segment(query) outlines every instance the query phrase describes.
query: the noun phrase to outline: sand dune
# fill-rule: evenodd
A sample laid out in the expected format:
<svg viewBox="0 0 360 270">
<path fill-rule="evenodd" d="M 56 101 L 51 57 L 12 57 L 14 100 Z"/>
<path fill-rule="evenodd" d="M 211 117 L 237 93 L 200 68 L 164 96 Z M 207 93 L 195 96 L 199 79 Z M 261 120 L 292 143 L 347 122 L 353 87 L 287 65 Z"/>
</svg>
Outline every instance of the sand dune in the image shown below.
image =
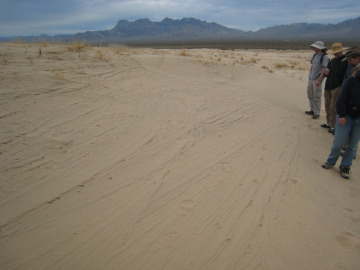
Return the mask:
<svg viewBox="0 0 360 270">
<path fill-rule="evenodd" d="M 240 50 L 228 51 L 209 49 L 176 50 L 135 49 L 118 47 L 108 48 L 84 48 L 80 51 L 71 50 L 70 46 L 52 45 L 40 46 L 21 44 L 0 44 L 1 111 L 0 116 L 1 131 L 0 263 L 3 269 L 269 269 L 360 269 L 360 168 L 358 159 L 354 163 L 350 182 L 341 178 L 337 169 L 325 170 L 320 167 L 330 151 L 333 136 L 319 126 L 325 120 L 324 111 L 318 121 L 303 114 L 308 108 L 306 93 L 307 75 L 312 51 Z"/>
</svg>

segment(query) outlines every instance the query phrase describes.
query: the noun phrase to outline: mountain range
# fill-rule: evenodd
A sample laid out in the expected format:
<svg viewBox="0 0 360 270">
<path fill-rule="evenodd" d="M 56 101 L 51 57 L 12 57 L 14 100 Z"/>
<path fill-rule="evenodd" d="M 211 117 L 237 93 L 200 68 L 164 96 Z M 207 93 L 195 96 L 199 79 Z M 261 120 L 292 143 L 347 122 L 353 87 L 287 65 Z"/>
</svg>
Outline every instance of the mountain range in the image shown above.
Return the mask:
<svg viewBox="0 0 360 270">
<path fill-rule="evenodd" d="M 64 42 L 74 40 L 96 43 L 100 42 L 105 43 L 137 43 L 195 41 L 247 41 L 252 40 L 277 41 L 281 40 L 298 41 L 311 40 L 336 41 L 349 41 L 356 42 L 360 41 L 360 17 L 354 19 L 350 19 L 337 24 L 298 23 L 283 25 L 279 25 L 261 29 L 257 31 L 245 31 L 229 28 L 213 22 L 209 23 L 198 19 L 190 18 L 176 19 L 166 18 L 159 22 L 152 21 L 148 19 L 141 19 L 131 22 L 127 20 L 120 20 L 111 30 L 93 31 L 89 31 L 72 35 L 66 35 L 46 36 L 48 35 L 20 37 L 22 40 L 29 41 L 39 39 Z M 14 38 L 0 38 L 0 41 L 9 41 Z"/>
</svg>

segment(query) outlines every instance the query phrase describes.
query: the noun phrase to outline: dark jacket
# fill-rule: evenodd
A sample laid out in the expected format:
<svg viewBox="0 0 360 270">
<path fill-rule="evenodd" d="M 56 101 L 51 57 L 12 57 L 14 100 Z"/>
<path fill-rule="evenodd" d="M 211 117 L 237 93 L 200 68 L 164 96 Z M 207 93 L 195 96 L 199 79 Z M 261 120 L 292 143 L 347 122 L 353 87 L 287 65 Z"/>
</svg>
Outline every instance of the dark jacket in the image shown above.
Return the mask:
<svg viewBox="0 0 360 270">
<path fill-rule="evenodd" d="M 339 96 L 337 100 L 336 105 L 337 114 L 341 117 L 345 117 L 345 114 L 354 118 L 360 118 L 360 70 L 356 72 L 355 76 L 349 77 L 345 82 L 342 88 Z"/>
<path fill-rule="evenodd" d="M 342 56 L 338 58 L 333 58 L 329 63 L 327 68 L 330 70 L 325 83 L 325 90 L 332 90 L 342 85 L 345 73 L 348 65 L 347 61 L 343 61 L 345 55 Z"/>
</svg>

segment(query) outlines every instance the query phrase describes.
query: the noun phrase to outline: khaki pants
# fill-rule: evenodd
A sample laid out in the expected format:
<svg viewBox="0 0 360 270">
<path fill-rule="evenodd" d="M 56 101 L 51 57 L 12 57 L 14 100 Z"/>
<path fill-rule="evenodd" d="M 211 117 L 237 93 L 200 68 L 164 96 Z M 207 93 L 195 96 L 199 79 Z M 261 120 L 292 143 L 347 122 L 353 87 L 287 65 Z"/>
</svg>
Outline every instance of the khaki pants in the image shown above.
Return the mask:
<svg viewBox="0 0 360 270">
<path fill-rule="evenodd" d="M 337 87 L 337 88 L 330 90 L 326 90 L 324 91 L 325 107 L 327 124 L 332 128 L 336 127 L 335 126 L 337 113 L 336 112 L 336 102 L 340 93 L 340 87 Z"/>
<path fill-rule="evenodd" d="M 315 115 L 320 115 L 321 105 L 322 92 L 322 88 L 323 82 L 318 86 L 316 86 L 316 83 L 317 79 L 313 80 L 309 79 L 308 81 L 307 92 L 310 107 L 311 111 L 313 111 Z"/>
</svg>

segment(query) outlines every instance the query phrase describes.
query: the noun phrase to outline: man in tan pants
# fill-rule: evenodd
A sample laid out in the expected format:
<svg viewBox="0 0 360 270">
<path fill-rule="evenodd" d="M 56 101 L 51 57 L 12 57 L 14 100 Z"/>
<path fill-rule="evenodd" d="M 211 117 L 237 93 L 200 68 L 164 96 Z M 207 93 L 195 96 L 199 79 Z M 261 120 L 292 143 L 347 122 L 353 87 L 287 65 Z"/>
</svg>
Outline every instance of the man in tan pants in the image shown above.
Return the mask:
<svg viewBox="0 0 360 270">
<path fill-rule="evenodd" d="M 318 119 L 320 114 L 321 106 L 322 90 L 323 80 L 329 60 L 326 53 L 326 49 L 322 41 L 317 41 L 309 46 L 314 50 L 315 54 L 313 56 L 310 61 L 311 65 L 309 73 L 307 90 L 307 94 L 309 101 L 310 110 L 304 113 L 308 115 L 311 115 L 313 119 Z"/>
<path fill-rule="evenodd" d="M 341 87 L 344 77 L 347 66 L 347 61 L 343 61 L 345 57 L 343 52 L 348 48 L 343 48 L 342 43 L 335 43 L 331 45 L 331 50 L 328 51 L 329 54 L 334 54 L 334 58 L 329 62 L 326 73 L 327 77 L 325 85 L 325 89 L 324 93 L 326 117 L 327 123 L 320 126 L 328 129 L 329 132 L 334 134 L 335 130 L 336 116 L 337 116 L 336 109 L 336 102 L 340 93 Z"/>
</svg>

